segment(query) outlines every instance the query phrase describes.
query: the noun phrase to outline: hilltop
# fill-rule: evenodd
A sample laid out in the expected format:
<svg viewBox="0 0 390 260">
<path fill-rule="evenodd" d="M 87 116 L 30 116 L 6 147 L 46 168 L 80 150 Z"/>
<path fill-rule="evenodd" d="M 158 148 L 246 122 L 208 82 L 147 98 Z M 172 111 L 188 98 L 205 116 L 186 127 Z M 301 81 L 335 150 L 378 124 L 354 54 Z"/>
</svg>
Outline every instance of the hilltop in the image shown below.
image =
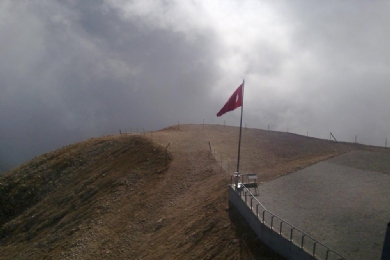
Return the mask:
<svg viewBox="0 0 390 260">
<path fill-rule="evenodd" d="M 237 127 L 213 125 L 178 125 L 154 132 L 120 135 L 89 139 L 40 156 L 0 176 L 0 243 L 1 259 L 283 259 L 260 242 L 233 208 L 229 209 L 227 194 L 227 185 L 236 166 L 238 131 Z M 386 149 L 345 143 L 339 143 L 287 133 L 267 131 L 256 129 L 243 129 L 240 172 L 256 172 L 262 183 L 343 153 L 356 150 L 368 150 L 380 153 Z"/>
</svg>

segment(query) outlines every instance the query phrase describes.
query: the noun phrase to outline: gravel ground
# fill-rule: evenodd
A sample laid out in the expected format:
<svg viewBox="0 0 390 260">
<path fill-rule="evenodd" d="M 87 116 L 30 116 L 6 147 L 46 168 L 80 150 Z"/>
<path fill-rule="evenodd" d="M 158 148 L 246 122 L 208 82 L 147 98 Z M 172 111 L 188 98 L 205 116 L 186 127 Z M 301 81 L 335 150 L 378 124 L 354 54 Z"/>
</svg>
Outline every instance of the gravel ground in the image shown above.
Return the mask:
<svg viewBox="0 0 390 260">
<path fill-rule="evenodd" d="M 372 152 L 360 151 L 348 153 L 314 165 L 264 184 L 259 187 L 259 199 L 266 208 L 327 246 L 349 259 L 380 259 L 387 224 L 390 220 L 390 194 L 389 155 L 377 154 Z"/>
</svg>

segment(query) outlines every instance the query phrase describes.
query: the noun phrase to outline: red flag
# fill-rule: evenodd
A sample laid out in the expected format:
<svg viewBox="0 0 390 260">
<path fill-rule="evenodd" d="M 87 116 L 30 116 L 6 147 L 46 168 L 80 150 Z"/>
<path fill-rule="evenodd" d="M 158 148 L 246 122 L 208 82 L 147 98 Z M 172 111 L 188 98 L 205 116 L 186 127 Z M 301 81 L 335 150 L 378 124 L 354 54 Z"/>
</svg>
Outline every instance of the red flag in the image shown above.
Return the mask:
<svg viewBox="0 0 390 260">
<path fill-rule="evenodd" d="M 243 102 L 243 84 L 240 85 L 232 95 L 223 107 L 217 114 L 218 118 L 219 117 L 228 112 L 232 111 L 237 108 L 242 106 Z"/>
</svg>

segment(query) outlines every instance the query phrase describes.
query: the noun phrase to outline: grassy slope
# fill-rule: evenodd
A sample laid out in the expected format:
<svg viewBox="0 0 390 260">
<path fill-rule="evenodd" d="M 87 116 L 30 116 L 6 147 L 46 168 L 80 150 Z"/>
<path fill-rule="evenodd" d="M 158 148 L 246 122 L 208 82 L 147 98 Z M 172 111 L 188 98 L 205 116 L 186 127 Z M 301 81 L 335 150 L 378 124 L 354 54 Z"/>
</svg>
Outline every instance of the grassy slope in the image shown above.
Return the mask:
<svg viewBox="0 0 390 260">
<path fill-rule="evenodd" d="M 226 186 L 230 179 L 226 171 L 234 169 L 236 152 L 236 141 L 226 142 L 237 137 L 237 127 L 185 125 L 171 127 L 144 137 L 128 136 L 116 136 L 91 139 L 41 156 L 5 174 L 0 177 L 0 259 L 172 259 L 282 259 L 259 241 L 234 210 L 228 210 Z M 248 129 L 243 132 L 242 172 L 257 172 L 261 181 L 266 181 L 336 155 L 354 150 L 383 150 L 376 148 L 332 142 L 290 134 Z M 172 160 L 165 161 L 165 147 L 168 143 Z M 209 141 L 212 145 L 213 155 L 209 154 Z"/>
<path fill-rule="evenodd" d="M 1 176 L 0 183 L 0 214 L 2 255 L 10 259 L 16 259 L 39 258 L 43 255 L 52 256 L 75 245 L 80 237 L 96 218 L 110 211 L 110 207 L 106 202 L 115 192 L 129 186 L 136 187 L 144 181 L 154 180 L 149 176 L 163 172 L 166 168 L 164 154 L 160 147 L 155 146 L 143 138 L 131 137 L 108 137 L 85 141 L 41 156 Z M 129 189 L 136 191 L 134 187 Z"/>
</svg>

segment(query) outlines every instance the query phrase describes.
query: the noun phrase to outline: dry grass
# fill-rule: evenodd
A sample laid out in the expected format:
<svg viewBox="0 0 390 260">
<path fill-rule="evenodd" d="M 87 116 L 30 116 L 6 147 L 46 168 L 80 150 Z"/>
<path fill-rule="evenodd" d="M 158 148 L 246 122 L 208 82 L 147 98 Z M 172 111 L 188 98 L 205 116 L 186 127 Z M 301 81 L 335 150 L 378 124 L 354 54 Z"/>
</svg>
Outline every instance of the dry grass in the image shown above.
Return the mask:
<svg viewBox="0 0 390 260">
<path fill-rule="evenodd" d="M 228 210 L 227 185 L 230 180 L 227 170 L 234 171 L 239 128 L 210 125 L 180 125 L 142 136 L 124 135 L 92 139 L 43 155 L 0 176 L 0 243 L 1 259 L 283 259 L 261 243 L 234 210 Z M 290 134 L 248 129 L 243 131 L 241 172 L 257 172 L 261 181 L 267 181 L 345 152 L 356 150 L 373 150 L 386 153 L 384 149 L 327 141 Z M 169 142 L 169 160 L 166 166 L 165 149 Z M 209 155 L 209 141 L 212 146 L 213 154 Z"/>
</svg>

